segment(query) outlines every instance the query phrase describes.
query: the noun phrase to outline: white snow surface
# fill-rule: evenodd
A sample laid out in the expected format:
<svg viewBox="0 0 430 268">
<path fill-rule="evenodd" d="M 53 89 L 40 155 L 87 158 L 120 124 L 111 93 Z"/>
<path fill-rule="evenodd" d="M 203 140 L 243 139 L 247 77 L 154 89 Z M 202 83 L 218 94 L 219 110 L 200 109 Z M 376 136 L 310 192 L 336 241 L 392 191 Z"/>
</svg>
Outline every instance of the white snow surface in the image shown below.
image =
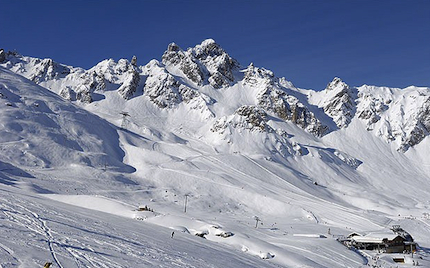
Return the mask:
<svg viewBox="0 0 430 268">
<path fill-rule="evenodd" d="M 426 102 L 430 93 L 428 88 L 394 89 L 366 86 L 351 90 L 356 106 L 345 118 L 347 106 L 337 103 L 333 92 L 318 92 L 296 88 L 284 79 L 274 80 L 272 72 L 262 69 L 251 69 L 260 73 L 251 80 L 243 81 L 243 73 L 237 72 L 231 86 L 215 88 L 208 84 L 196 85 L 173 66 L 167 67 L 155 60 L 142 67 L 132 67 L 127 60 L 106 60 L 87 71 L 49 61 L 19 56 L 0 65 L 0 267 L 42 267 L 48 261 L 56 267 L 358 267 L 374 264 L 383 267 L 410 267 L 416 259 L 424 267 L 430 267 L 430 225 L 429 208 L 430 140 L 427 132 L 417 144 L 404 146 L 413 129 L 424 129 Z M 386 254 L 376 262 L 372 259 L 372 252 L 359 252 L 348 249 L 336 240 L 351 233 L 384 233 L 398 223 L 419 243 L 419 251 L 403 264 L 396 263 Z M 322 137 L 316 137 L 291 121 L 281 119 L 278 114 L 259 106 L 258 95 L 273 83 L 303 105 L 331 130 Z M 140 83 L 130 99 L 123 98 L 117 91 L 130 77 L 131 72 L 139 70 Z M 58 96 L 67 88 L 72 95 L 84 86 L 92 97 L 90 102 Z M 329 102 L 340 109 L 326 115 L 322 108 Z M 206 51 L 211 65 L 206 68 L 214 74 L 213 62 L 223 62 Z M 215 44 L 215 40 L 206 40 L 194 50 Z M 260 118 L 242 111 L 260 111 Z M 362 111 L 370 111 L 367 118 L 359 117 Z M 342 120 L 342 128 L 337 128 L 334 120 Z"/>
</svg>

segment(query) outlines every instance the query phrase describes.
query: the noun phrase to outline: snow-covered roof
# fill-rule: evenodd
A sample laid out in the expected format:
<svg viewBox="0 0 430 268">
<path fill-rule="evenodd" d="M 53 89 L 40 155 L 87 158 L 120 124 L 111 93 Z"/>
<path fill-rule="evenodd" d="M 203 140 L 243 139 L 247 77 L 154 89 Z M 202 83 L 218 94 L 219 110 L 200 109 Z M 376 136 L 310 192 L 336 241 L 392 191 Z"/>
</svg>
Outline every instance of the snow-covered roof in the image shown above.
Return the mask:
<svg viewBox="0 0 430 268">
<path fill-rule="evenodd" d="M 393 233 L 370 233 L 364 236 L 353 236 L 352 239 L 353 240 L 360 243 L 382 243 L 385 239 L 389 241 L 391 241 L 397 238 L 400 235 Z"/>
<path fill-rule="evenodd" d="M 362 234 L 355 232 L 353 232 L 347 235 L 349 236 L 346 237 L 350 238 L 356 236 L 364 236 Z"/>
</svg>

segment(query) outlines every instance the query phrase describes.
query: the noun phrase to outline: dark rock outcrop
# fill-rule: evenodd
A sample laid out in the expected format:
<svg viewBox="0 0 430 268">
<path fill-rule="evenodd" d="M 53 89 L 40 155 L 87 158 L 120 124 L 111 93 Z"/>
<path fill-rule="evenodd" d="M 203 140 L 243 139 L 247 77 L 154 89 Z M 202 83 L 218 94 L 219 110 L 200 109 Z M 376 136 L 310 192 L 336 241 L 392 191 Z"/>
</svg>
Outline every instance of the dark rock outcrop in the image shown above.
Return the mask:
<svg viewBox="0 0 430 268">
<path fill-rule="evenodd" d="M 209 39 L 204 41 L 199 45 L 193 48 L 189 48 L 187 51 L 183 51 L 177 44 L 171 42 L 162 57 L 162 63 L 168 66 L 174 66 L 181 70 L 184 75 L 198 86 L 209 84 L 215 88 L 219 88 L 231 85 L 234 80 L 234 71 L 239 68 L 239 63 L 228 55 L 214 40 Z"/>
<path fill-rule="evenodd" d="M 230 127 L 237 129 L 245 129 L 250 131 L 265 132 L 271 133 L 275 131 L 267 124 L 267 116 L 266 112 L 262 109 L 256 106 L 247 106 L 245 105 L 238 108 L 233 115 L 223 117 L 216 121 L 214 125 L 212 126 L 211 131 L 215 132 L 224 133 L 225 130 Z"/>
<path fill-rule="evenodd" d="M 335 123 L 339 128 L 346 128 L 350 123 L 352 119 L 355 115 L 356 106 L 355 105 L 355 91 L 346 84 L 340 78 L 336 77 L 333 81 L 329 83 L 324 91 L 325 93 L 325 99 L 322 104 L 325 113 L 331 117 Z"/>
</svg>

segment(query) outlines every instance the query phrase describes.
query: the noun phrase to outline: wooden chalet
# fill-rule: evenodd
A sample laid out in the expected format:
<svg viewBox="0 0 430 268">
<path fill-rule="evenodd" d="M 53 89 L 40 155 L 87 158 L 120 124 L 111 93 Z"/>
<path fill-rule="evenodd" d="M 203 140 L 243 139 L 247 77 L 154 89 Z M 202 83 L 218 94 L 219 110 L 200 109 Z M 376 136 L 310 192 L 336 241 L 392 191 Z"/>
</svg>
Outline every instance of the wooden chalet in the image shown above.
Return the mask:
<svg viewBox="0 0 430 268">
<path fill-rule="evenodd" d="M 397 233 L 370 233 L 363 236 L 355 235 L 350 238 L 350 245 L 358 249 L 367 250 L 376 250 L 381 252 L 390 253 L 400 253 L 412 251 L 416 250 L 416 244 L 408 238 Z"/>
</svg>

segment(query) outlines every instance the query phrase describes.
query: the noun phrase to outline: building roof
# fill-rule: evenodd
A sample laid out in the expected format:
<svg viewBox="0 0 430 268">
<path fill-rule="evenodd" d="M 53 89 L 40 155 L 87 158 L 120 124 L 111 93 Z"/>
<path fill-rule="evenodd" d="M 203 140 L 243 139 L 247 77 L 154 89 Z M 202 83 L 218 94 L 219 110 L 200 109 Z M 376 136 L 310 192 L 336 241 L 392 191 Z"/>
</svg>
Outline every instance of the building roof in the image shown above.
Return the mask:
<svg viewBox="0 0 430 268">
<path fill-rule="evenodd" d="M 351 238 L 355 236 L 363 236 L 363 235 L 357 232 L 353 232 L 349 234 L 348 234 L 347 238 Z"/>
<path fill-rule="evenodd" d="M 363 243 L 383 243 L 383 242 L 385 239 L 389 241 L 395 240 L 398 237 L 402 237 L 397 234 L 393 233 L 370 233 L 364 236 L 353 236 L 351 239 L 356 242 Z"/>
</svg>

